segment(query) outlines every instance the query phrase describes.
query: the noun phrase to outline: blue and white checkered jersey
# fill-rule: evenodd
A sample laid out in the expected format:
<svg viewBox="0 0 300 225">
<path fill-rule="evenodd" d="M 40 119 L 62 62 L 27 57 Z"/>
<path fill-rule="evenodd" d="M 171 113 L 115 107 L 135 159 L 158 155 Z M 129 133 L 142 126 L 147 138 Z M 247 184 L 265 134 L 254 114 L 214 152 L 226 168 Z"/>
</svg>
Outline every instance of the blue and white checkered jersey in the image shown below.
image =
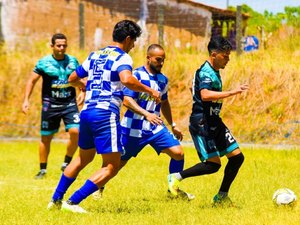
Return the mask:
<svg viewBox="0 0 300 225">
<path fill-rule="evenodd" d="M 91 53 L 88 57 L 76 70 L 77 75 L 81 78 L 88 77 L 87 81 L 85 102 L 82 110 L 94 108 L 99 108 L 112 111 L 118 115 L 120 114 L 120 108 L 122 104 L 123 98 L 123 90 L 124 86 L 120 80 L 119 73 L 124 70 L 128 70 L 132 71 L 132 60 L 130 56 L 125 52 L 119 48 L 114 46 L 109 46 L 104 48 L 97 51 Z"/>
<path fill-rule="evenodd" d="M 134 137 L 142 137 L 144 133 L 146 135 L 158 133 L 166 125 L 153 125 L 143 116 L 133 112 L 128 109 L 125 113 L 123 118 L 121 122 L 122 130 L 122 134 L 128 135 Z M 168 78 L 161 73 L 153 75 L 148 72 L 144 66 L 138 68 L 133 71 L 133 75 L 143 84 L 151 88 L 160 92 L 161 99 L 162 101 L 167 100 L 168 96 Z M 141 107 L 151 113 L 155 113 L 156 115 L 160 116 L 160 112 L 161 104 L 156 104 L 155 99 L 147 93 L 141 92 L 136 92 L 124 87 L 124 95 L 132 97 L 137 103 Z"/>
</svg>

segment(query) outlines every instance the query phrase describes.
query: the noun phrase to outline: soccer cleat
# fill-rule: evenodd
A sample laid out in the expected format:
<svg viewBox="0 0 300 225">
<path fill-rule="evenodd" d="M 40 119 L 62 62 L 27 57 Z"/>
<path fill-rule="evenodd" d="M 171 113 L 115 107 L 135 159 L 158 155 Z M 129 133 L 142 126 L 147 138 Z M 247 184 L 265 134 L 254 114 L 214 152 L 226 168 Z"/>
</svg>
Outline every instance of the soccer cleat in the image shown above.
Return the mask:
<svg viewBox="0 0 300 225">
<path fill-rule="evenodd" d="M 62 205 L 62 201 L 60 200 L 56 200 L 58 201 L 51 200 L 48 204 L 47 209 L 50 210 L 60 210 Z"/>
<path fill-rule="evenodd" d="M 175 196 L 171 194 L 170 190 L 168 190 L 168 193 L 171 198 L 178 198 L 188 200 L 190 201 L 195 199 L 195 195 L 188 193 L 180 189 L 178 189 L 178 194 L 179 195 Z"/>
<path fill-rule="evenodd" d="M 66 163 L 64 162 L 61 167 L 61 171 L 64 172 L 64 171 L 68 165 L 70 163 Z"/>
<path fill-rule="evenodd" d="M 216 206 L 233 206 L 233 204 L 231 200 L 228 196 L 222 196 L 218 194 L 216 194 L 213 199 L 213 204 Z"/>
<path fill-rule="evenodd" d="M 179 189 L 179 185 L 180 181 L 173 175 L 175 174 L 169 174 L 168 177 L 168 189 L 173 196 L 178 196 Z"/>
<path fill-rule="evenodd" d="M 180 189 L 178 189 L 178 196 L 183 199 L 186 199 L 190 201 L 190 200 L 194 200 L 195 199 L 195 195 L 188 193 Z"/>
<path fill-rule="evenodd" d="M 103 198 L 104 187 L 101 187 L 99 190 L 95 191 L 92 195 L 94 200 L 98 200 Z"/>
<path fill-rule="evenodd" d="M 41 169 L 37 174 L 35 177 L 35 179 L 42 179 L 46 177 L 46 170 L 45 169 Z"/>
<path fill-rule="evenodd" d="M 71 212 L 76 213 L 86 213 L 88 212 L 81 207 L 79 205 L 71 204 L 65 201 L 63 201 L 61 207 L 61 211 Z"/>
</svg>

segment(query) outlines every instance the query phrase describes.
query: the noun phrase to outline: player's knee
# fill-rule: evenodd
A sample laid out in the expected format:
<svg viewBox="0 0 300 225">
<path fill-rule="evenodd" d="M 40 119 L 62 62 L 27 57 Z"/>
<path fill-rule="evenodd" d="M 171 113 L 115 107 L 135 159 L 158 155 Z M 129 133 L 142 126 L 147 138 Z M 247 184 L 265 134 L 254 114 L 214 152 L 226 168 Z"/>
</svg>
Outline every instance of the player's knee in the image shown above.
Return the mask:
<svg viewBox="0 0 300 225">
<path fill-rule="evenodd" d="M 233 164 L 234 166 L 238 168 L 241 167 L 242 163 L 243 164 L 245 156 L 244 158 L 244 156 L 242 152 L 241 153 L 230 158 L 229 159 L 229 163 Z"/>
<path fill-rule="evenodd" d="M 179 154 L 175 154 L 172 156 L 172 160 L 173 159 L 177 161 L 185 160 L 184 159 L 184 154 L 182 153 L 177 153 Z"/>
<path fill-rule="evenodd" d="M 184 152 L 182 148 L 175 148 L 177 149 L 173 149 L 172 154 L 172 158 L 179 161 L 179 160 L 183 160 L 184 158 Z"/>
<path fill-rule="evenodd" d="M 219 170 L 221 166 L 220 164 L 208 161 L 205 162 L 208 172 L 210 172 L 207 174 L 215 173 Z"/>
</svg>

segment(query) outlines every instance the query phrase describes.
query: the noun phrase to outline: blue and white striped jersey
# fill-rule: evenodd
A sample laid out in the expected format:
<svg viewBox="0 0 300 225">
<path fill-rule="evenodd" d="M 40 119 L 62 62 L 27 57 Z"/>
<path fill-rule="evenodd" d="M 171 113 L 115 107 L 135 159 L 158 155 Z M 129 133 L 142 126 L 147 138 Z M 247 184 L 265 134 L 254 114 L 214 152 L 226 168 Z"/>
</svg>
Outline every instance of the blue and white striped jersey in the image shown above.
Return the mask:
<svg viewBox="0 0 300 225">
<path fill-rule="evenodd" d="M 121 123 L 122 129 L 122 133 L 134 137 L 141 137 L 145 134 L 154 134 L 162 130 L 165 125 L 153 125 L 149 122 L 148 122 L 144 116 L 135 113 L 128 109 L 125 113 L 122 119 Z M 168 96 L 168 78 L 161 73 L 153 75 L 148 72 L 144 66 L 138 68 L 133 71 L 133 75 L 143 84 L 151 88 L 160 92 L 161 97 L 161 101 L 167 100 Z M 149 112 L 154 113 L 160 117 L 160 112 L 161 104 L 156 104 L 155 99 L 148 94 L 143 92 L 136 92 L 124 87 L 124 95 L 132 97 L 137 103 L 141 107 Z"/>
<path fill-rule="evenodd" d="M 83 64 L 76 69 L 77 75 L 81 78 L 88 77 L 86 88 L 86 93 L 85 102 L 82 110 L 94 108 L 99 108 L 112 111 L 118 115 L 119 115 L 120 109 L 123 99 L 123 90 L 124 86 L 120 80 L 119 73 L 124 70 L 128 70 L 132 71 L 132 60 L 130 56 L 125 52 L 119 48 L 114 46 L 109 46 L 104 48 L 97 51 L 91 53 L 87 59 L 83 63 Z"/>
</svg>

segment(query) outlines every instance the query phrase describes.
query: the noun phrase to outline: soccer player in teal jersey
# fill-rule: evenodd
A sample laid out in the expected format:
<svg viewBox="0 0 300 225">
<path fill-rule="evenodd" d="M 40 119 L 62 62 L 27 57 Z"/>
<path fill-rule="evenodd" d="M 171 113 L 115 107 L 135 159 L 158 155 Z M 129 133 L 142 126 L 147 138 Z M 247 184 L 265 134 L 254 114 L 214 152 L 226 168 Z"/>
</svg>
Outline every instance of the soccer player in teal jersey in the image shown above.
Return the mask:
<svg viewBox="0 0 300 225">
<path fill-rule="evenodd" d="M 221 166 L 221 162 L 220 157 L 226 155 L 228 162 L 225 168 L 223 180 L 218 193 L 214 196 L 213 201 L 216 204 L 231 203 L 228 194 L 229 189 L 239 170 L 244 160 L 244 157 L 235 139 L 220 117 L 220 113 L 223 99 L 232 96 L 239 94 L 248 90 L 248 84 L 241 85 L 235 89 L 228 91 L 222 91 L 222 82 L 219 70 L 224 69 L 229 60 L 232 47 L 228 40 L 220 36 L 211 38 L 208 46 L 209 58 L 196 72 L 194 77 L 192 90 L 193 98 L 193 105 L 189 128 L 193 141 L 201 162 L 193 166 L 178 173 L 168 175 L 169 189 L 174 196 L 178 195 L 179 184 L 181 180 L 190 177 L 214 173 L 218 171 Z"/>
<path fill-rule="evenodd" d="M 26 86 L 24 101 L 22 107 L 23 114 L 27 114 L 29 107 L 29 99 L 38 80 L 42 77 L 42 101 L 41 124 L 41 138 L 39 146 L 39 150 L 40 170 L 34 178 L 39 179 L 44 178 L 46 174 L 48 156 L 50 152 L 50 146 L 53 136 L 59 129 L 61 118 L 64 122 L 66 131 L 69 133 L 69 139 L 67 145 L 67 149 L 64 161 L 60 170 L 64 170 L 71 160 L 78 146 L 78 137 L 79 117 L 76 99 L 76 93 L 75 88 L 71 86 L 68 82 L 69 75 L 76 69 L 79 64 L 75 57 L 65 54 L 67 47 L 67 37 L 63 34 L 57 33 L 52 36 L 51 42 L 52 54 L 44 57 L 38 61 Z M 83 102 L 83 96 L 80 95 L 79 104 Z"/>
</svg>

